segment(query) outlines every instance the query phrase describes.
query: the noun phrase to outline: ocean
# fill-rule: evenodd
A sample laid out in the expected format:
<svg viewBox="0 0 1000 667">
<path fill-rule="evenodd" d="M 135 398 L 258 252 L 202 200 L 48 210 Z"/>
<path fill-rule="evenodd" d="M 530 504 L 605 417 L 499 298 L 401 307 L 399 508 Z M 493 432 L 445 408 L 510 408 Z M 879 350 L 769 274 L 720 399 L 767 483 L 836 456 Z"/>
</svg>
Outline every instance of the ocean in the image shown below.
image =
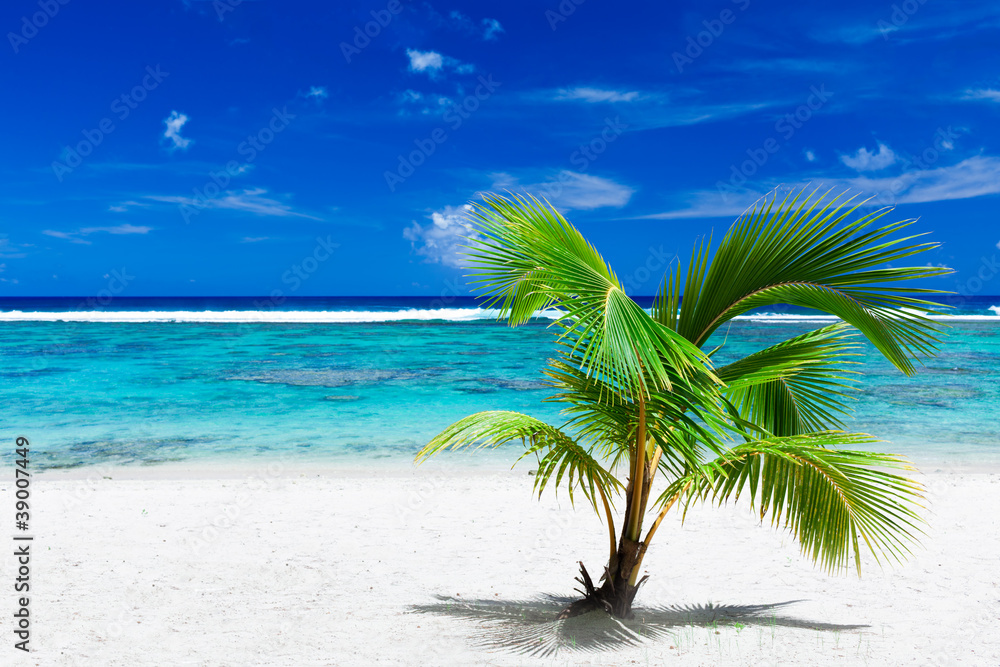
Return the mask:
<svg viewBox="0 0 1000 667">
<path fill-rule="evenodd" d="M 515 409 L 560 424 L 559 405 L 542 401 L 549 394 L 540 372 L 554 348 L 551 320 L 544 317 L 516 329 L 498 323 L 471 298 L 295 298 L 276 303 L 266 298 L 115 298 L 105 304 L 81 298 L 0 299 L 0 425 L 10 443 L 20 434 L 32 441 L 32 465 L 37 468 L 64 469 L 106 465 L 150 466 L 172 462 L 268 461 L 278 456 L 304 465 L 409 464 L 415 452 L 442 428 L 473 411 Z M 995 468 L 1000 462 L 1000 297 L 955 297 L 942 352 L 907 379 L 867 345 L 862 352 L 855 415 L 846 428 L 885 438 L 884 450 L 905 454 L 923 467 Z M 834 320 L 799 309 L 785 308 L 740 318 L 721 330 L 709 345 L 726 340 L 718 364 Z M 484 461 L 514 461 L 520 453 L 516 445 L 488 454 L 452 454 L 451 464 L 476 465 Z M 10 463 L 13 447 L 7 447 L 0 460 Z M 647 308 L 652 299 L 636 299 Z"/>
</svg>

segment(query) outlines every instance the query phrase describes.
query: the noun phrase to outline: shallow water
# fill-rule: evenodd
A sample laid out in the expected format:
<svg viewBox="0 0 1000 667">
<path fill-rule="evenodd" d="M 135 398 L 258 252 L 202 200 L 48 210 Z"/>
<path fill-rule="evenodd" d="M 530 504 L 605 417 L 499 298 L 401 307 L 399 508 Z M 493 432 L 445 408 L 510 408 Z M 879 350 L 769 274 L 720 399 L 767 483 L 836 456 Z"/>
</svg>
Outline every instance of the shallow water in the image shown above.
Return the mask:
<svg viewBox="0 0 1000 667">
<path fill-rule="evenodd" d="M 541 402 L 548 394 L 539 372 L 554 349 L 552 331 L 543 320 L 513 330 L 485 319 L 342 323 L 68 322 L 0 321 L 0 423 L 12 442 L 15 434 L 31 438 L 35 467 L 68 468 L 101 464 L 148 464 L 205 459 L 246 459 L 278 453 L 304 461 L 321 460 L 330 463 L 407 461 L 432 435 L 459 418 L 480 410 L 511 409 L 559 422 L 558 405 Z M 1000 318 L 953 322 L 942 353 L 909 379 L 893 368 L 871 347 L 864 348 L 855 418 L 847 427 L 892 441 L 886 449 L 909 455 L 920 464 L 965 466 L 1000 464 L 1000 389 Z M 718 364 L 824 324 L 799 320 L 765 319 L 736 321 L 709 343 L 727 341 L 717 358 Z M 488 458 L 514 461 L 518 451 L 513 447 Z"/>
</svg>

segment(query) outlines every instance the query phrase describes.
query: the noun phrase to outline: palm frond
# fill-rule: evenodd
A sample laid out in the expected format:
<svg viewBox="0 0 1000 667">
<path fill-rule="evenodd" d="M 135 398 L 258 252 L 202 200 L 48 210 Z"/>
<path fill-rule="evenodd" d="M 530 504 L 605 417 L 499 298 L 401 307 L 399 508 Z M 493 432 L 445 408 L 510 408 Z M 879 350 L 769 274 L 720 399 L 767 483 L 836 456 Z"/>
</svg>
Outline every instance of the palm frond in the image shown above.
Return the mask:
<svg viewBox="0 0 1000 667">
<path fill-rule="evenodd" d="M 449 449 L 455 450 L 465 448 L 479 449 L 485 447 L 496 447 L 518 439 L 527 445 L 548 439 L 553 440 L 572 439 L 561 430 L 529 415 L 511 411 L 484 411 L 466 417 L 452 424 L 436 436 L 416 454 L 416 460 L 418 464 L 441 451 Z"/>
<path fill-rule="evenodd" d="M 564 329 L 561 338 L 580 352 L 581 366 L 589 376 L 601 372 L 605 383 L 617 396 L 633 396 L 659 388 L 670 389 L 673 377 L 684 380 L 692 373 L 706 374 L 705 356 L 697 347 L 653 319 L 626 294 L 619 281 L 594 247 L 553 207 L 533 199 L 488 196 L 473 210 L 480 236 L 468 254 L 475 282 L 488 298 L 487 308 L 498 307 L 501 316 L 514 325 L 528 321 L 540 309 L 553 309 L 560 314 L 556 323 Z"/>
<path fill-rule="evenodd" d="M 838 323 L 791 338 L 718 369 L 717 375 L 727 386 L 724 393 L 737 409 L 741 416 L 776 436 L 787 436 L 842 427 L 841 417 L 851 412 L 844 403 L 853 387 L 855 371 L 848 370 L 849 358 L 857 355 L 858 346 L 850 341 L 857 334 L 846 324 Z"/>
<path fill-rule="evenodd" d="M 705 376 L 692 376 L 688 383 L 674 382 L 670 391 L 655 391 L 645 400 L 647 436 L 655 441 L 664 452 L 660 467 L 679 473 L 702 460 L 706 451 L 720 454 L 728 447 L 730 422 L 717 384 Z M 607 401 L 608 391 L 599 377 L 589 377 L 581 370 L 577 356 L 569 345 L 562 345 L 560 358 L 550 360 L 545 373 L 549 378 L 548 384 L 558 390 L 549 400 L 566 405 L 563 411 L 569 418 L 566 426 L 573 429 L 582 438 L 597 442 L 600 455 L 615 464 L 629 453 L 635 438 L 640 409 L 635 401 Z"/>
<path fill-rule="evenodd" d="M 747 492 L 752 507 L 762 521 L 769 513 L 773 527 L 785 527 L 797 538 L 805 555 L 831 573 L 847 567 L 852 554 L 859 574 L 861 570 L 860 553 L 862 541 L 878 562 L 890 558 L 900 561 L 908 554 L 923 523 L 918 513 L 924 492 L 921 485 L 889 469 L 914 470 L 905 459 L 896 455 L 836 449 L 830 447 L 868 445 L 879 441 L 865 434 L 846 434 L 836 430 L 787 437 L 758 440 L 736 446 L 730 452 L 674 481 L 657 501 L 664 505 L 680 500 L 685 512 L 694 500 L 707 500 L 720 505 Z"/>
<path fill-rule="evenodd" d="M 534 489 L 540 497 L 547 485 L 552 480 L 557 488 L 565 476 L 567 491 L 572 504 L 574 491 L 578 486 L 595 510 L 599 510 L 597 502 L 598 495 L 602 495 L 608 502 L 612 502 L 612 491 L 621 490 L 625 487 L 595 459 L 593 454 L 575 441 L 568 439 L 543 439 L 528 448 L 521 458 L 541 454 L 535 478 Z"/>
<path fill-rule="evenodd" d="M 872 227 L 892 209 L 879 209 L 850 220 L 864 202 L 854 202 L 855 197 L 831 196 L 818 190 L 787 195 L 779 204 L 777 192 L 754 205 L 730 228 L 711 258 L 711 242 L 703 241 L 693 252 L 683 284 L 683 300 L 679 272 L 673 272 L 662 285 L 654 309 L 654 317 L 700 347 L 722 323 L 752 310 L 784 303 L 834 314 L 857 328 L 887 359 L 907 375 L 914 373 L 913 359 L 935 352 L 940 326 L 922 312 L 935 312 L 939 305 L 910 295 L 941 293 L 937 290 L 894 286 L 898 281 L 944 275 L 951 269 L 924 266 L 883 268 L 887 265 L 938 246 L 933 243 L 913 243 L 918 236 L 895 236 L 914 221 L 908 220 Z"/>
<path fill-rule="evenodd" d="M 575 488 L 580 488 L 589 501 L 598 509 L 596 496 L 621 487 L 620 483 L 585 449 L 575 440 L 560 429 L 528 415 L 509 411 L 488 411 L 474 414 L 455 422 L 430 441 L 417 455 L 418 463 L 446 449 L 494 447 L 520 439 L 527 449 L 518 460 L 533 454 L 539 455 L 539 467 L 536 474 L 535 489 L 540 495 L 554 474 L 557 487 L 564 478 L 571 502 Z"/>
</svg>

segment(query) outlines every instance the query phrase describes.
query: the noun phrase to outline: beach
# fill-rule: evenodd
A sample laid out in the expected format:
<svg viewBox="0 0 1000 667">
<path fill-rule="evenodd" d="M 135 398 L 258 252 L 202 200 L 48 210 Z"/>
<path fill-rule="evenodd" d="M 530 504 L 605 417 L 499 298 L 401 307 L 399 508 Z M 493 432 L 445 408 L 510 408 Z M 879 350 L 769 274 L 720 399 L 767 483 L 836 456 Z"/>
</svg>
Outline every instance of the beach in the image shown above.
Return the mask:
<svg viewBox="0 0 1000 667">
<path fill-rule="evenodd" d="M 664 522 L 643 566 L 651 578 L 638 594 L 635 619 L 624 628 L 601 613 L 558 622 L 551 620 L 564 603 L 539 596 L 572 597 L 579 559 L 598 572 L 607 559 L 607 530 L 585 504 L 572 508 L 564 492 L 532 497 L 530 467 L 449 465 L 447 457 L 418 467 L 305 467 L 287 458 L 265 458 L 239 465 L 98 466 L 40 473 L 33 483 L 32 653 L 14 657 L 17 665 L 654 665 L 1000 665 L 1000 474 L 934 471 L 920 477 L 928 487 L 927 537 L 908 563 L 881 568 L 865 556 L 862 579 L 850 572 L 831 577 L 809 564 L 788 534 L 758 524 L 746 506 L 692 509 L 682 527 L 678 515 Z M 13 506 L 12 470 L 4 467 L 0 507 Z M 13 561 L 4 558 L 4 582 L 13 580 Z"/>
</svg>

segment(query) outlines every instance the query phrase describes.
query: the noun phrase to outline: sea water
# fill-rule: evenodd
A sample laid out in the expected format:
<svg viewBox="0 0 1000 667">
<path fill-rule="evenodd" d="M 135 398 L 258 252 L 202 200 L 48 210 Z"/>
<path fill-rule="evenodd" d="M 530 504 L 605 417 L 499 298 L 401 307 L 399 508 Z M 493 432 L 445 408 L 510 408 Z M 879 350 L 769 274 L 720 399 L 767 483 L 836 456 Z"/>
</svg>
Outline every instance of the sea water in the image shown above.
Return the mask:
<svg viewBox="0 0 1000 667">
<path fill-rule="evenodd" d="M 244 462 L 282 457 L 303 464 L 361 465 L 409 462 L 418 449 L 443 428 L 471 412 L 502 409 L 519 411 L 561 424 L 560 405 L 543 401 L 551 393 L 541 372 L 555 348 L 550 313 L 512 330 L 471 299 L 291 299 L 279 305 L 249 298 L 192 299 L 118 298 L 103 308 L 79 299 L 5 299 L 0 306 L 0 428 L 10 442 L 20 434 L 32 440 L 33 465 L 39 468 L 73 468 L 100 465 L 153 465 L 170 462 Z M 941 352 L 907 378 L 867 345 L 861 349 L 857 398 L 848 428 L 890 441 L 879 448 L 907 455 L 920 465 L 995 468 L 1000 462 L 1000 318 L 996 311 L 1000 297 L 965 298 L 951 312 Z M 719 364 L 836 320 L 786 307 L 741 318 L 721 329 L 709 344 L 726 343 L 718 358 Z M 521 448 L 512 444 L 487 458 L 514 462 Z M 475 465 L 482 457 L 457 455 L 451 459 Z M 8 464 L 12 448 L 3 448 Z"/>
</svg>

